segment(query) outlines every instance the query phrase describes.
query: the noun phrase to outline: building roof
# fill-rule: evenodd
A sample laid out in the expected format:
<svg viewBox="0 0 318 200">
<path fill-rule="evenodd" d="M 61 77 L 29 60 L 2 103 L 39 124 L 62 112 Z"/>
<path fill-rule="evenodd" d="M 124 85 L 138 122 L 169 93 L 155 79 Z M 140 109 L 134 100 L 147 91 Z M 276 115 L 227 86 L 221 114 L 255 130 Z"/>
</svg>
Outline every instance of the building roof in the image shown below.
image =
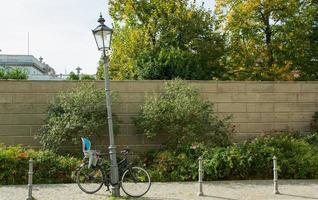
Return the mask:
<svg viewBox="0 0 318 200">
<path fill-rule="evenodd" d="M 32 66 L 40 71 L 44 74 L 48 74 L 50 72 L 51 74 L 55 74 L 55 70 L 52 68 L 47 64 L 43 62 L 41 62 L 32 55 L 6 55 L 0 54 L 0 66 L 19 66 L 23 67 L 28 66 Z"/>
</svg>

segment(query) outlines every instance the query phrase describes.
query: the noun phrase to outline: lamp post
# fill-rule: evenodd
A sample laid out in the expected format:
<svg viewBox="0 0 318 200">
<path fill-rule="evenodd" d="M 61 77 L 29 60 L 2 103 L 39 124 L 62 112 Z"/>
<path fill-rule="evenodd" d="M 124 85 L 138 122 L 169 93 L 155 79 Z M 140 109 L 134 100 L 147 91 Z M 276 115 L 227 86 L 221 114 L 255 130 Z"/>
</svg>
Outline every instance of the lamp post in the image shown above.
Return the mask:
<svg viewBox="0 0 318 200">
<path fill-rule="evenodd" d="M 118 168 L 116 156 L 116 147 L 114 142 L 113 127 L 112 119 L 111 102 L 110 88 L 109 73 L 108 69 L 109 67 L 109 58 L 106 52 L 110 51 L 112 35 L 113 30 L 104 24 L 105 21 L 101 14 L 98 20 L 98 22 L 101 24 L 92 30 L 98 49 L 103 52 L 104 66 L 104 72 L 105 84 L 106 96 L 107 114 L 108 118 L 109 138 L 109 150 L 111 166 L 111 175 L 112 195 L 116 197 L 120 196 L 120 192 L 118 183 L 119 181 L 118 172 Z"/>
<path fill-rule="evenodd" d="M 83 69 L 79 67 L 78 66 L 75 70 L 77 71 L 78 78 L 80 79 L 80 71 Z"/>
</svg>

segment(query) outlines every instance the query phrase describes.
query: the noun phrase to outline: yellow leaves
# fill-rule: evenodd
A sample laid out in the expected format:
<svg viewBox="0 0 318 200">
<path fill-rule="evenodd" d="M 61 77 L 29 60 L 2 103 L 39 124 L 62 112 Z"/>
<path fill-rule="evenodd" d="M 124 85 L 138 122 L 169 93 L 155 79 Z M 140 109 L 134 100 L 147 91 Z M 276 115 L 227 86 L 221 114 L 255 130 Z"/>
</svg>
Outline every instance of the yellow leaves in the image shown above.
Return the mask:
<svg viewBox="0 0 318 200">
<path fill-rule="evenodd" d="M 187 17 L 190 18 L 193 16 L 193 10 L 192 12 L 191 10 L 187 12 Z"/>
<path fill-rule="evenodd" d="M 227 18 L 227 22 L 230 24 L 234 22 L 234 20 L 233 15 L 228 15 Z"/>
<path fill-rule="evenodd" d="M 269 77 L 273 80 L 283 80 L 288 81 L 293 80 L 295 79 L 294 74 L 292 71 L 291 67 L 292 63 L 290 62 L 286 62 L 288 63 L 284 66 L 279 66 L 276 64 L 275 64 L 270 67 L 269 66 L 268 74 L 272 77 Z"/>
<path fill-rule="evenodd" d="M 239 12 L 241 12 L 243 14 L 248 14 L 255 11 L 260 5 L 260 0 L 251 0 L 243 2 L 240 4 L 238 4 L 237 8 Z"/>
</svg>

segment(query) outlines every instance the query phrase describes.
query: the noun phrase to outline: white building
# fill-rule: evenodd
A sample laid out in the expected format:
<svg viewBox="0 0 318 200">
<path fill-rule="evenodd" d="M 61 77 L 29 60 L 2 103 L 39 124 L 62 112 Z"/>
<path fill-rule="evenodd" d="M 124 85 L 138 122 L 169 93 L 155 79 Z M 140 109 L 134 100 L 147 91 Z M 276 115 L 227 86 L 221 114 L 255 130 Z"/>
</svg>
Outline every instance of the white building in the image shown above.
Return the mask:
<svg viewBox="0 0 318 200">
<path fill-rule="evenodd" d="M 8 69 L 9 68 L 18 68 L 24 70 L 28 73 L 28 79 L 31 80 L 44 80 L 59 79 L 55 74 L 55 70 L 47 64 L 43 62 L 43 58 L 36 59 L 34 56 L 30 55 L 0 55 L 0 68 Z"/>
</svg>

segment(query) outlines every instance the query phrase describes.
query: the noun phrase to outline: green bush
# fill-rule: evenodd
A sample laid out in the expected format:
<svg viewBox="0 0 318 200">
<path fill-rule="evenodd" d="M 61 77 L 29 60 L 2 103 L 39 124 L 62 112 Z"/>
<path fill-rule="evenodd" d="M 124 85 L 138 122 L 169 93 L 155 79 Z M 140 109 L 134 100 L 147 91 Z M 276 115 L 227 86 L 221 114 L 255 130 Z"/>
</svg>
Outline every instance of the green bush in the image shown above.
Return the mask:
<svg viewBox="0 0 318 200">
<path fill-rule="evenodd" d="M 43 126 L 42 125 L 41 131 L 38 136 L 40 140 L 40 142 L 44 147 L 54 151 L 60 150 L 62 144 L 68 143 L 68 145 L 80 144 L 80 137 L 84 136 L 92 138 L 98 137 L 106 128 L 106 110 L 105 95 L 104 91 L 98 89 L 92 84 L 83 84 L 69 92 L 60 93 L 55 100 L 49 107 L 48 111 L 48 115 Z"/>
<path fill-rule="evenodd" d="M 0 79 L 19 79 L 17 80 L 27 79 L 28 77 L 28 73 L 24 70 L 22 70 L 18 68 L 13 68 L 15 69 L 10 69 L 4 70 L 6 69 L 0 69 Z"/>
<path fill-rule="evenodd" d="M 5 70 L 0 68 L 0 79 L 6 79 L 5 75 L 6 77 L 6 73 Z"/>
<path fill-rule="evenodd" d="M 64 156 L 60 156 L 50 151 L 42 151 L 26 150 L 19 146 L 6 147 L 0 144 L 0 185 L 19 184 L 27 184 L 28 178 L 28 162 L 31 157 L 34 161 L 34 168 L 33 181 L 35 184 L 44 183 L 68 183 L 73 182 L 72 176 L 72 172 L 79 166 L 80 160 L 72 157 Z"/>
<path fill-rule="evenodd" d="M 81 80 L 90 81 L 95 80 L 95 77 L 93 75 L 83 74 L 79 75 L 73 72 L 70 72 L 67 78 L 67 80 L 79 80 L 83 81 Z"/>
<path fill-rule="evenodd" d="M 155 150 L 147 152 L 142 161 L 143 162 L 153 181 L 193 181 L 197 180 L 198 172 L 197 163 L 197 159 L 201 154 L 203 152 L 198 149 L 186 148 L 185 146 L 183 147 L 177 148 L 173 150 L 169 149 Z"/>
<path fill-rule="evenodd" d="M 204 159 L 204 180 L 220 180 L 243 179 L 268 179 L 272 178 L 272 158 L 275 154 L 278 158 L 279 174 L 280 178 L 291 179 L 303 179 L 307 178 L 314 179 L 318 178 L 318 147 L 310 144 L 303 139 L 297 139 L 290 135 L 283 134 L 281 136 L 258 138 L 252 141 L 241 144 L 237 144 L 227 147 L 217 147 L 213 148 L 204 146 L 200 146 L 170 150 L 165 150 L 155 151 L 147 154 L 145 161 L 152 177 L 153 181 L 193 181 L 197 180 L 198 163 L 197 158 L 202 154 Z"/>
<path fill-rule="evenodd" d="M 224 146 L 228 145 L 230 131 L 228 119 L 221 120 L 217 118 L 213 111 L 213 107 L 210 102 L 202 99 L 198 91 L 187 85 L 185 81 L 176 79 L 165 83 L 164 92 L 161 94 L 152 96 L 147 98 L 136 120 L 136 125 L 139 133 L 144 133 L 147 137 L 152 138 L 161 134 L 167 134 L 167 144 L 174 146 L 190 145 L 194 143 L 203 143 L 209 145 L 220 145 Z"/>
<path fill-rule="evenodd" d="M 316 132 L 318 132 L 318 112 L 315 112 L 312 118 L 311 125 L 311 131 Z"/>
<path fill-rule="evenodd" d="M 303 140 L 310 144 L 318 147 L 318 131 L 314 131 L 312 132 L 296 132 L 290 133 L 291 136 L 295 138 Z"/>
<path fill-rule="evenodd" d="M 79 76 L 73 72 L 70 72 L 67 78 L 67 80 L 79 80 Z"/>
<path fill-rule="evenodd" d="M 82 74 L 80 78 L 82 79 L 80 80 L 95 80 L 95 77 L 92 75 L 84 74 L 83 75 Z"/>
<path fill-rule="evenodd" d="M 95 80 L 95 77 L 92 75 L 84 74 L 78 75 L 73 72 L 70 72 L 68 75 L 67 80 L 77 81 L 81 80 L 82 81 L 91 81 Z"/>
</svg>

